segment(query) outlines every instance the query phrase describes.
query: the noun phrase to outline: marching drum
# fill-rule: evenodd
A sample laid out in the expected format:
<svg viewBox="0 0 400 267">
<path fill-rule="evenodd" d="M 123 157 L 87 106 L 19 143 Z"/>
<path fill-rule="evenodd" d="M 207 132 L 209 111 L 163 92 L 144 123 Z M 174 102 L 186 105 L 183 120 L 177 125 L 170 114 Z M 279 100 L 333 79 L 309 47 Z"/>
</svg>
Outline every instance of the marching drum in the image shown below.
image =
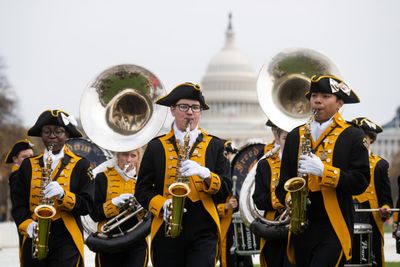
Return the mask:
<svg viewBox="0 0 400 267">
<path fill-rule="evenodd" d="M 259 249 L 259 241 L 249 228 L 247 228 L 243 222 L 239 212 L 235 212 L 232 217 L 232 223 L 234 227 L 234 237 L 233 244 L 231 250 L 231 254 L 244 255 L 251 255 L 260 253 Z"/>
<path fill-rule="evenodd" d="M 349 267 L 362 266 L 372 266 L 372 227 L 370 224 L 358 223 L 354 223 L 354 230 L 353 247 L 352 249 L 353 253 L 352 258 L 349 263 L 345 265 Z"/>
<path fill-rule="evenodd" d="M 236 183 L 237 183 L 235 192 L 232 193 L 236 196 L 239 197 L 242 185 L 245 179 L 252 168 L 257 162 L 264 154 L 264 150 L 265 144 L 259 143 L 255 143 L 253 144 L 249 144 L 240 149 L 240 150 L 235 156 L 232 161 L 231 166 L 231 173 L 232 177 L 236 176 Z"/>
</svg>

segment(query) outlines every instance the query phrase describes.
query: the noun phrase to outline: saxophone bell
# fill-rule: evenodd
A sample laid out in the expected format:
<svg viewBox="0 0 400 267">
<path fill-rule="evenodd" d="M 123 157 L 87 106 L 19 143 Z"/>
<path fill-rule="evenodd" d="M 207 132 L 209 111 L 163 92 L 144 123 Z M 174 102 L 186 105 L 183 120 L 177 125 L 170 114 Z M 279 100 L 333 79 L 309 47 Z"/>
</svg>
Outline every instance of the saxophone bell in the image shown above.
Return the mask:
<svg viewBox="0 0 400 267">
<path fill-rule="evenodd" d="M 291 199 L 289 202 L 290 228 L 289 229 L 292 233 L 296 235 L 302 233 L 306 228 L 308 223 L 307 218 L 307 206 L 310 202 L 308 198 L 308 175 L 304 173 L 298 171 L 297 176 L 292 178 L 287 181 L 284 185 L 285 190 L 291 194 Z M 318 112 L 318 109 L 313 109 L 312 114 L 304 126 L 304 133 L 301 137 L 300 140 L 299 155 L 306 155 L 310 156 L 312 152 L 312 140 L 310 126 L 315 117 Z"/>
<path fill-rule="evenodd" d="M 287 204 L 290 218 L 290 231 L 294 234 L 298 234 L 304 231 L 307 226 L 306 210 L 307 200 L 307 196 L 306 189 L 307 183 L 305 179 L 301 177 L 294 177 L 286 181 L 284 185 L 284 189 L 289 192 L 291 197 Z"/>
</svg>

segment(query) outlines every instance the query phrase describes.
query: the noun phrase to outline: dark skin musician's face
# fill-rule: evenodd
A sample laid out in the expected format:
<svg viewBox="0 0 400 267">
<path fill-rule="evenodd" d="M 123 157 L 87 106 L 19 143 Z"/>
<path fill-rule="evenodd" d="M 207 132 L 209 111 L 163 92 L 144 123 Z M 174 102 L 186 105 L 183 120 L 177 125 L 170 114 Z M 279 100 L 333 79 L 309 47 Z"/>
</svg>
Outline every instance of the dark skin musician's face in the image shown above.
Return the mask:
<svg viewBox="0 0 400 267">
<path fill-rule="evenodd" d="M 310 100 L 310 102 L 311 108 L 317 110 L 317 114 L 315 116 L 315 120 L 320 123 L 324 122 L 328 120 L 338 112 L 343 105 L 343 100 L 339 99 L 336 95 L 333 94 L 316 92 L 317 93 L 311 93 Z"/>
<path fill-rule="evenodd" d="M 47 149 L 50 145 L 53 145 L 53 153 L 56 154 L 62 149 L 65 144 L 66 140 L 69 138 L 69 134 L 65 129 L 64 127 L 52 125 L 43 125 L 41 133 L 41 137 L 43 142 Z"/>
</svg>

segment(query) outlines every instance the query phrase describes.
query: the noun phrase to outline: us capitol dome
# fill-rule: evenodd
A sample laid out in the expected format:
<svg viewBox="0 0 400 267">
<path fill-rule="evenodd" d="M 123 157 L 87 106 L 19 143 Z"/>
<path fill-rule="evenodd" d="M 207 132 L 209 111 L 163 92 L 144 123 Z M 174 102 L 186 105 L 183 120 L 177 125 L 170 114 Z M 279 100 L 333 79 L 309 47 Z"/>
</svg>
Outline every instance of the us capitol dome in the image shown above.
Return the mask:
<svg viewBox="0 0 400 267">
<path fill-rule="evenodd" d="M 229 15 L 229 20 L 228 27 L 225 34 L 226 38 L 224 47 L 209 62 L 206 72 L 201 81 L 204 95 L 207 103 L 211 108 L 203 113 L 200 125 L 212 134 L 224 139 L 233 141 L 236 146 L 241 146 L 247 143 L 259 141 L 272 140 L 272 135 L 265 125 L 267 118 L 261 109 L 257 97 L 256 86 L 257 76 L 245 55 L 240 50 L 235 47 L 235 36 L 232 25 L 231 15 Z"/>
</svg>

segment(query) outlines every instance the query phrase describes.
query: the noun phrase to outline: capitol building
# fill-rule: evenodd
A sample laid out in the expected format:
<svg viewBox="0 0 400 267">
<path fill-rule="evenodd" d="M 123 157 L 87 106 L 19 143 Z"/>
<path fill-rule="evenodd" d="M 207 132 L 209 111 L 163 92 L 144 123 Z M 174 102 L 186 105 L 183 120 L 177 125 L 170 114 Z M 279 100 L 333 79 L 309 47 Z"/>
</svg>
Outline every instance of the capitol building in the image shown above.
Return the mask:
<svg viewBox="0 0 400 267">
<path fill-rule="evenodd" d="M 371 145 L 373 152 L 385 159 L 390 163 L 400 151 L 400 107 L 398 107 L 395 115 L 393 119 L 389 122 L 383 125 L 383 132 L 377 135 L 377 140 Z"/>
<path fill-rule="evenodd" d="M 267 118 L 260 106 L 258 101 L 256 89 L 257 75 L 246 57 L 239 49 L 235 47 L 235 34 L 232 25 L 231 16 L 229 16 L 229 21 L 225 36 L 225 43 L 222 49 L 215 55 L 211 59 L 201 82 L 206 101 L 211 108 L 202 114 L 201 126 L 212 134 L 227 140 L 232 140 L 234 144 L 238 147 L 250 142 L 262 141 L 265 142 L 272 139 L 271 131 L 267 129 L 265 125 Z"/>
</svg>

